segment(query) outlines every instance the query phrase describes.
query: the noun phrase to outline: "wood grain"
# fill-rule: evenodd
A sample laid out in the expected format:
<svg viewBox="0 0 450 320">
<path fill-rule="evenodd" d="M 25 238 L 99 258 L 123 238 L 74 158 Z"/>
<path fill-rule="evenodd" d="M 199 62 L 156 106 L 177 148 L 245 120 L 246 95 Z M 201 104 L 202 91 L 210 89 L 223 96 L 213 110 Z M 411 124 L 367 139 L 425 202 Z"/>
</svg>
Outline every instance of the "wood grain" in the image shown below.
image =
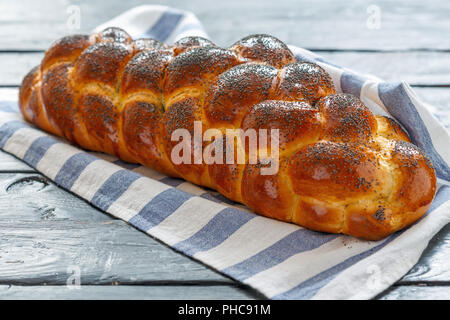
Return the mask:
<svg viewBox="0 0 450 320">
<path fill-rule="evenodd" d="M 233 0 L 216 2 L 197 0 L 186 1 L 180 0 L 166 0 L 162 4 L 190 11 L 196 14 L 211 37 L 220 45 L 228 45 L 240 38 L 252 33 L 268 33 L 273 34 L 286 42 L 296 44 L 306 48 L 337 49 L 373 49 L 377 50 L 422 48 L 450 50 L 450 38 L 443 36 L 450 34 L 449 14 L 450 10 L 450 2 L 441 0 L 429 1 L 413 1 L 403 0 L 393 3 L 387 0 L 374 0 L 355 1 L 351 3 L 328 0 L 317 1 L 307 0 L 293 2 L 289 0 L 270 1 L 252 0 L 247 1 Z M 0 48 L 9 50 L 20 49 L 45 49 L 56 39 L 66 34 L 88 32 L 98 25 L 133 7 L 143 4 L 161 4 L 159 0 L 96 1 L 59 0 L 55 1 L 35 0 L 21 0 L 17 6 L 6 0 L 0 3 L 0 20 L 2 24 L 0 31 Z M 73 29 L 74 24 L 70 24 L 70 8 L 74 4 L 80 9 L 80 29 Z M 369 28 L 367 25 L 373 6 L 379 11 L 379 28 Z"/>
<path fill-rule="evenodd" d="M 33 53 L 6 53 L 2 52 L 4 53 L 0 53 L 0 70 L 3 70 L 0 74 L 0 85 L 5 86 L 20 85 L 23 78 L 32 68 L 40 63 L 44 54 L 43 52 Z"/>
<path fill-rule="evenodd" d="M 450 286 L 435 286 L 413 285 L 410 286 L 395 286 L 390 288 L 385 292 L 377 297 L 375 298 L 382 300 L 441 300 L 450 300 Z"/>
<path fill-rule="evenodd" d="M 437 118 L 447 129 L 450 134 L 450 88 L 414 88 L 414 90 L 421 101 L 425 102 L 429 105 L 432 112 Z"/>
<path fill-rule="evenodd" d="M 230 280 L 161 244 L 145 234 L 139 232 L 121 220 L 97 221 L 82 220 L 78 221 L 65 219 L 41 221 L 16 220 L 12 214 L 7 220 L 4 216 L 0 220 L 0 284 L 39 285 L 37 284 L 57 285 L 66 284 L 69 277 L 74 274 L 75 267 L 80 272 L 81 284 L 188 284 L 198 283 L 231 284 Z"/>
<path fill-rule="evenodd" d="M 418 263 L 411 269 L 409 273 L 402 278 L 398 284 L 424 283 L 433 284 L 446 284 L 450 285 L 450 259 L 448 258 L 450 255 L 450 223 L 439 232 L 439 233 L 435 235 L 422 255 Z"/>
<path fill-rule="evenodd" d="M 410 51 L 406 52 L 317 52 L 321 56 L 332 63 L 352 70 L 362 74 L 372 74 L 386 81 L 405 81 L 414 86 L 427 85 L 445 85 L 450 84 L 450 53 L 444 52 L 421 52 Z"/>
<path fill-rule="evenodd" d="M 36 172 L 36 170 L 30 167 L 26 164 L 20 160 L 9 154 L 0 150 L 0 173 L 9 172 Z M 1 95 L 1 89 L 0 91 L 0 97 Z"/>
<path fill-rule="evenodd" d="M 2 173 L 0 176 L 0 221 L 7 221 L 24 220 L 44 223 L 54 220 L 71 220 L 78 221 L 82 220 L 95 221 L 112 221 L 112 217 L 97 210 L 84 200 L 58 187 L 42 175 L 35 173 Z"/>
<path fill-rule="evenodd" d="M 178 253 L 143 233 L 139 232 L 129 225 L 102 212 L 76 196 L 58 187 L 40 174 L 0 174 L 0 283 L 38 284 L 42 283 L 55 284 L 65 283 L 67 276 L 67 268 L 73 265 L 78 266 L 82 272 L 82 282 L 89 284 L 119 283 L 184 282 L 206 281 L 210 282 L 231 283 L 230 280 Z"/>
<path fill-rule="evenodd" d="M 180 285 L 160 286 L 154 285 L 132 286 L 128 285 L 114 286 L 81 286 L 78 290 L 73 287 L 61 286 L 10 286 L 0 285 L 0 300 L 4 299 L 13 300 L 118 300 L 196 300 L 200 299 L 213 300 L 238 300 L 263 299 L 260 295 L 249 290 L 241 288 L 240 286 L 226 285 L 215 285 L 211 286 L 201 285 Z"/>
</svg>

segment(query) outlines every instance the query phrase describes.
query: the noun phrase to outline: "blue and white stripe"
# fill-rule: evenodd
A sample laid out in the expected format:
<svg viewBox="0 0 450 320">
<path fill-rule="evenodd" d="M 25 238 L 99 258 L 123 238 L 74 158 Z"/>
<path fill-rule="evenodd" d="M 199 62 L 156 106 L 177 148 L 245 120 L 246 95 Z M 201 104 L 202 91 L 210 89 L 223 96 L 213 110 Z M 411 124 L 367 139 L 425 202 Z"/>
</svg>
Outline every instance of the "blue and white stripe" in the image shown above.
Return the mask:
<svg viewBox="0 0 450 320">
<path fill-rule="evenodd" d="M 235 279 L 251 286 L 271 299 L 365 299 L 375 296 L 404 275 L 417 261 L 430 239 L 450 220 L 450 156 L 449 152 L 450 139 L 448 133 L 434 118 L 423 103 L 419 101 L 406 83 L 386 83 L 376 77 L 363 75 L 335 65 L 304 49 L 291 47 L 299 60 L 317 62 L 329 72 L 338 90 L 358 95 L 374 112 L 393 116 L 407 129 L 414 142 L 428 153 L 436 168 L 441 185 L 429 213 L 410 228 L 377 242 L 365 241 L 346 236 L 322 233 L 259 216 L 213 192 L 207 191 L 182 180 L 167 177 L 151 169 L 126 163 L 112 156 L 81 150 L 24 122 L 17 109 L 16 90 L 5 90 L 0 98 L 0 148 L 18 157 L 51 179 L 57 184 L 85 199 L 95 206 L 125 221 L 183 253 L 194 258 Z M 126 29 L 133 37 L 150 36 L 169 43 L 187 35 L 207 36 L 199 21 L 191 13 L 160 6 L 141 6 L 129 11 L 98 28 L 114 25 Z"/>
</svg>

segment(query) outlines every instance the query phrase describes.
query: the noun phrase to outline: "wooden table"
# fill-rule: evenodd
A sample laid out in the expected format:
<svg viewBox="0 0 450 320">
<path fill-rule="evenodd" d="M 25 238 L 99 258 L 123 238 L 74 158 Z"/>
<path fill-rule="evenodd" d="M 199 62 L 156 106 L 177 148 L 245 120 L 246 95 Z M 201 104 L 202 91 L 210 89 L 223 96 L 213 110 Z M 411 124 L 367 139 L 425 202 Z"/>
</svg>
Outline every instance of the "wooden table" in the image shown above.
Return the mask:
<svg viewBox="0 0 450 320">
<path fill-rule="evenodd" d="M 78 197 L 56 186 L 34 170 L 8 154 L 0 153 L 0 299 L 38 298 L 87 299 L 91 298 L 118 299 L 249 299 L 262 298 L 259 294 L 172 250 L 166 246 L 126 224 L 96 209 Z M 195 0 L 169 0 L 163 4 L 193 11 L 204 24 L 211 38 L 219 45 L 227 46 L 249 33 L 271 33 L 287 43 L 311 49 L 337 64 L 363 72 L 371 73 L 387 80 L 405 80 L 411 84 L 420 98 L 434 106 L 439 117 L 450 129 L 450 1 L 398 1 L 393 4 L 387 1 L 285 1 L 237 0 L 216 2 Z M 82 2 L 71 0 L 45 1 L 0 1 L 0 94 L 17 89 L 22 77 L 33 66 L 39 63 L 45 50 L 53 40 L 70 33 L 87 33 L 97 25 L 136 5 L 153 3 L 147 0 Z M 446 226 L 430 243 L 417 265 L 405 276 L 387 291 L 379 295 L 379 299 L 450 299 L 450 225 Z M 71 29 L 70 16 L 80 9 L 80 30 Z M 80 271 L 81 289 L 71 289 L 65 285 Z"/>
</svg>

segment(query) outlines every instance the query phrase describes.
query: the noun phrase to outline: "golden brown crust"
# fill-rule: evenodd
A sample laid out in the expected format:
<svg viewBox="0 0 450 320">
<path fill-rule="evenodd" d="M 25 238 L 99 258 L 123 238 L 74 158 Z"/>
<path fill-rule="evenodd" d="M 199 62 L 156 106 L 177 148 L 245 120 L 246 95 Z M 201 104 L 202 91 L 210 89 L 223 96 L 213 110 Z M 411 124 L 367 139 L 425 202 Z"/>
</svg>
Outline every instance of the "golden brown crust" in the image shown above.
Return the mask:
<svg viewBox="0 0 450 320">
<path fill-rule="evenodd" d="M 407 134 L 397 122 L 393 119 L 385 116 L 381 116 L 377 115 L 375 117 L 377 121 L 377 128 L 378 126 L 377 134 L 389 140 L 397 140 L 411 142 Z"/>
<path fill-rule="evenodd" d="M 384 175 L 381 166 L 377 160 L 376 155 L 370 150 L 361 146 L 344 143 L 337 143 L 321 141 L 316 143 L 308 145 L 301 149 L 290 158 L 289 173 L 294 190 L 298 194 L 304 196 L 313 197 L 320 200 L 329 200 L 336 201 L 348 198 L 358 198 L 369 192 L 375 192 L 379 185 L 383 183 L 381 179 Z"/>
<path fill-rule="evenodd" d="M 30 122 L 34 122 L 33 119 L 37 116 L 38 110 L 32 110 L 29 101 L 31 96 L 33 92 L 33 88 L 39 76 L 39 66 L 36 66 L 29 71 L 27 75 L 23 78 L 22 83 L 19 89 L 19 107 L 25 119 Z"/>
<path fill-rule="evenodd" d="M 400 186 L 394 196 L 406 206 L 414 211 L 428 204 L 434 196 L 436 189 L 436 179 L 433 167 L 430 160 L 413 144 L 403 141 L 394 141 L 390 143 L 391 159 L 401 173 L 401 180 L 396 183 Z"/>
<path fill-rule="evenodd" d="M 238 143 L 231 143 L 238 140 L 235 136 L 225 134 L 220 138 L 216 139 L 205 148 L 208 152 L 210 147 L 214 147 L 214 152 L 209 152 L 215 156 L 216 156 L 217 161 L 213 162 L 207 166 L 212 187 L 231 200 L 239 202 L 243 202 L 241 188 L 241 184 L 244 168 L 245 170 L 245 163 L 238 162 L 239 153 L 245 154 Z M 233 161 L 227 161 L 227 155 L 231 160 Z M 233 149 L 232 159 L 230 155 Z"/>
<path fill-rule="evenodd" d="M 315 64 L 306 62 L 300 63 L 297 62 L 286 65 L 281 71 L 281 77 L 279 85 L 273 95 L 273 99 L 293 101 L 304 101 L 313 105 L 321 98 L 336 92 L 332 81 L 330 77 L 323 68 Z"/>
<path fill-rule="evenodd" d="M 201 100 L 197 98 L 188 98 L 178 101 L 171 105 L 169 109 L 165 112 L 162 120 L 163 140 L 164 149 L 169 158 L 172 158 L 172 152 L 181 158 L 186 159 L 181 163 L 172 163 L 176 170 L 184 178 L 197 184 L 204 185 L 204 175 L 208 168 L 202 163 L 196 163 L 196 154 L 201 153 L 201 149 L 205 144 L 201 141 L 194 141 L 195 131 L 194 121 L 198 121 L 200 125 L 199 132 L 204 132 L 204 127 L 202 121 L 202 117 Z M 192 139 L 188 140 L 190 155 L 186 158 L 183 150 L 176 152 L 172 149 L 177 145 L 187 141 L 185 137 L 174 140 L 171 139 L 173 133 L 179 129 L 183 129 L 187 131 Z"/>
<path fill-rule="evenodd" d="M 254 105 L 245 116 L 242 122 L 241 128 L 245 131 L 249 129 L 254 129 L 259 142 L 259 129 L 266 129 L 270 131 L 272 129 L 278 129 L 279 133 L 278 137 L 280 152 L 284 154 L 290 153 L 290 150 L 297 150 L 302 144 L 305 145 L 318 140 L 322 130 L 321 120 L 319 111 L 308 104 L 303 102 L 292 102 L 273 100 L 268 100 Z M 271 136 L 267 133 L 267 146 L 271 146 Z M 247 142 L 246 147 L 247 154 L 249 145 Z M 303 137 L 300 143 L 298 137 Z"/>
<path fill-rule="evenodd" d="M 278 70 L 274 67 L 268 65 L 247 63 L 239 65 L 224 72 L 218 78 L 211 86 L 206 95 L 205 104 L 205 114 L 208 121 L 212 126 L 231 126 L 239 128 L 241 120 L 245 114 L 253 105 L 261 102 L 267 99 L 270 91 L 276 80 Z"/>
<path fill-rule="evenodd" d="M 114 154 L 126 161 L 140 163 L 172 176 L 215 189 L 230 199 L 247 205 L 257 213 L 283 221 L 295 223 L 314 230 L 346 234 L 373 240 L 380 239 L 417 221 L 429 208 L 436 190 L 436 176 L 430 160 L 412 144 L 401 126 L 392 119 L 375 115 L 357 98 L 348 94 L 336 94 L 331 78 L 320 66 L 307 62 L 296 62 L 293 54 L 282 41 L 267 35 L 252 35 L 237 42 L 228 49 L 219 48 L 209 40 L 199 37 L 180 38 L 172 47 L 152 39 L 133 40 L 124 30 L 109 27 L 102 32 L 89 36 L 78 35 L 65 37 L 51 45 L 40 66 L 31 70 L 24 78 L 19 93 L 19 105 L 25 119 L 54 134 L 62 136 L 84 148 Z M 190 163 L 178 161 L 185 151 L 179 148 L 182 139 L 172 140 L 172 135 L 179 129 L 185 129 L 184 133 L 194 138 L 197 131 L 213 130 L 209 140 L 188 140 L 185 145 L 193 152 L 186 157 Z M 279 155 L 272 155 L 270 130 L 266 144 L 249 144 L 250 132 L 261 139 L 260 129 L 279 129 Z M 272 164 L 278 168 L 274 174 L 262 174 Z M 252 156 L 256 151 L 260 158 L 255 162 Z M 178 151 L 178 160 L 171 154 Z"/>
<path fill-rule="evenodd" d="M 162 147 L 163 139 L 163 133 L 160 124 L 162 120 L 164 113 L 161 106 L 156 104 L 139 101 L 131 101 L 125 105 L 122 114 L 122 131 L 124 143 L 134 158 L 138 162 L 162 172 L 173 176 L 177 176 L 177 174 L 167 157 Z"/>
<path fill-rule="evenodd" d="M 113 102 L 107 97 L 103 95 L 93 94 L 82 94 L 82 95 L 79 101 L 79 111 L 80 117 L 84 120 L 84 124 L 89 134 L 91 141 L 95 141 L 95 145 L 103 149 L 108 153 L 118 156 L 120 155 L 118 148 L 118 129 L 117 125 L 119 117 L 118 111 Z"/>
<path fill-rule="evenodd" d="M 94 43 L 89 36 L 83 35 L 71 35 L 62 38 L 53 44 L 50 49 L 46 51 L 45 55 L 41 63 L 41 69 L 44 70 L 54 63 L 67 62 L 72 62 L 88 47 Z"/>
<path fill-rule="evenodd" d="M 319 100 L 317 107 L 323 116 L 324 124 L 324 134 L 322 138 L 327 140 L 348 142 L 349 141 L 359 141 L 363 142 L 371 139 L 373 133 L 377 131 L 377 123 L 373 114 L 359 99 L 352 95 L 348 94 L 331 94 Z"/>
<path fill-rule="evenodd" d="M 329 202 L 323 201 L 313 198 L 307 198 L 299 197 L 298 203 L 294 208 L 294 213 L 292 219 L 293 222 L 308 228 L 319 231 L 335 233 L 342 233 L 343 231 L 342 226 L 344 214 L 344 210 L 338 205 Z M 354 235 L 352 230 L 350 234 Z"/>
<path fill-rule="evenodd" d="M 126 44 L 115 42 L 99 42 L 87 48 L 77 59 L 74 66 L 73 75 L 73 82 L 79 84 L 90 82 L 96 82 L 116 88 L 121 72 L 131 58 L 133 53 L 133 47 Z"/>
<path fill-rule="evenodd" d="M 203 93 L 208 86 L 210 81 L 228 69 L 239 63 L 236 55 L 230 51 L 219 48 L 207 46 L 208 47 L 196 47 L 181 53 L 174 58 L 166 69 L 164 88 L 165 101 L 170 105 L 169 101 L 177 90 L 189 88 L 193 87 Z"/>
<path fill-rule="evenodd" d="M 241 190 L 243 202 L 258 212 L 260 212 L 269 217 L 284 221 L 291 222 L 295 202 L 297 197 L 292 188 L 286 173 L 287 171 L 287 162 L 285 158 L 280 158 L 280 168 L 278 174 L 274 175 L 263 175 L 260 169 L 266 166 L 260 163 L 254 164 L 247 164 L 244 170 L 241 185 Z"/>
<path fill-rule="evenodd" d="M 207 39 L 202 37 L 194 36 L 188 36 L 190 37 L 185 37 L 181 39 L 174 43 L 173 48 L 175 55 L 178 55 L 183 52 L 189 49 L 197 47 L 216 47 L 214 43 Z"/>
<path fill-rule="evenodd" d="M 57 64 L 46 72 L 42 81 L 41 94 L 42 104 L 45 105 L 45 109 L 50 123 L 58 129 L 69 140 L 74 140 L 74 123 L 77 109 L 75 103 L 75 98 L 74 93 L 69 83 L 68 73 L 71 63 L 64 63 L 60 64 Z"/>
<path fill-rule="evenodd" d="M 173 58 L 173 52 L 170 50 L 162 49 L 160 50 L 144 50 L 136 54 L 127 64 L 123 73 L 120 88 L 121 95 L 125 95 L 135 93 L 149 92 L 156 95 L 160 101 L 163 88 L 163 79 L 165 72 L 167 66 Z"/>
<path fill-rule="evenodd" d="M 289 63 L 297 61 L 292 53 L 284 43 L 278 39 L 272 36 L 264 34 L 257 34 L 248 36 L 240 40 L 230 47 L 230 50 L 235 52 L 241 57 L 246 60 L 256 62 L 262 62 L 280 68 Z"/>
</svg>

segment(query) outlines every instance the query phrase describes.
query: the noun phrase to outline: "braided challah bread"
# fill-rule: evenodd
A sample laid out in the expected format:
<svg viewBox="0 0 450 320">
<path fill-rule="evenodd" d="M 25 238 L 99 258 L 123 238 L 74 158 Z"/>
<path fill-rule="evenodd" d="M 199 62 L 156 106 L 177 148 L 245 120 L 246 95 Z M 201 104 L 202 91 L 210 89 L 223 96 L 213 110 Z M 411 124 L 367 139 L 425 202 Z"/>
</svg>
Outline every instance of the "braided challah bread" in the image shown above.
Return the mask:
<svg viewBox="0 0 450 320">
<path fill-rule="evenodd" d="M 180 177 L 193 183 L 214 189 L 230 199 L 244 204 L 259 214 L 324 232 L 342 233 L 370 240 L 380 239 L 415 222 L 428 210 L 436 191 L 436 177 L 431 163 L 421 150 L 409 142 L 408 136 L 396 122 L 386 117 L 374 115 L 358 98 L 348 94 L 336 94 L 331 78 L 320 66 L 307 62 L 298 62 L 285 44 L 269 35 L 253 35 L 240 40 L 228 49 L 219 48 L 207 39 L 196 37 L 183 38 L 171 46 L 152 39 L 132 40 L 126 32 L 117 28 L 109 28 L 100 33 L 89 36 L 77 35 L 61 38 L 47 51 L 40 66 L 35 68 L 24 78 L 20 90 L 19 104 L 25 119 L 50 133 L 64 137 L 86 149 L 113 154 L 126 161 L 139 163 L 174 177 Z M 196 130 L 216 129 L 221 134 L 200 142 L 190 141 L 187 146 L 194 152 L 181 155 L 189 161 L 175 161 L 171 155 L 179 142 L 172 139 L 172 134 L 181 127 L 194 136 Z M 266 145 L 245 143 L 245 134 L 232 137 L 233 146 L 224 141 L 230 136 L 228 129 L 254 130 L 258 136 L 264 130 L 278 129 L 278 152 L 272 157 L 271 135 Z M 198 161 L 194 155 L 202 151 L 224 161 Z M 275 163 L 278 169 L 275 174 L 262 174 L 263 169 Z M 243 156 L 244 162 L 225 160 L 225 154 L 231 150 L 232 157 Z M 250 153 L 260 155 L 256 162 L 250 162 Z"/>
</svg>

